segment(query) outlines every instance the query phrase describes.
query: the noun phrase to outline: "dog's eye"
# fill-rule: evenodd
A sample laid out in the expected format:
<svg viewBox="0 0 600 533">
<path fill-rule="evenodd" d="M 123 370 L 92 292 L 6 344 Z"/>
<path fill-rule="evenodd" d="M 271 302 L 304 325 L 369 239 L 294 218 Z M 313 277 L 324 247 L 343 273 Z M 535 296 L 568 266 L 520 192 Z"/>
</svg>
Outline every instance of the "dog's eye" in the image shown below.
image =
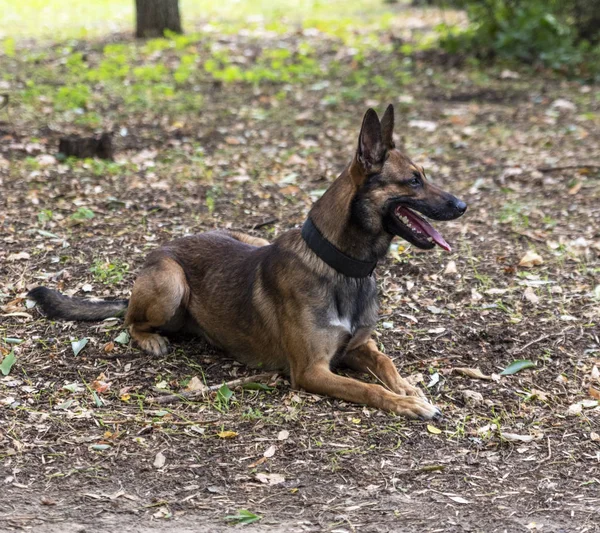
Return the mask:
<svg viewBox="0 0 600 533">
<path fill-rule="evenodd" d="M 412 177 L 409 183 L 410 183 L 410 185 L 415 187 L 420 185 L 421 181 L 421 180 L 420 176 L 416 176 L 416 175 Z"/>
</svg>

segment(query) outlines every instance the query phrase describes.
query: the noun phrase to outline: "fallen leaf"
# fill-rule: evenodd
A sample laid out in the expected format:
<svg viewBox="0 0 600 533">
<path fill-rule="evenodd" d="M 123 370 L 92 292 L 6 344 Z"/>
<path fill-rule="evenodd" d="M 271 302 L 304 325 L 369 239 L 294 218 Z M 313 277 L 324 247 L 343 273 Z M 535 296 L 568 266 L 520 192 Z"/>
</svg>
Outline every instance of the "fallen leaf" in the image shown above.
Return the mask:
<svg viewBox="0 0 600 533">
<path fill-rule="evenodd" d="M 80 353 L 90 340 L 88 338 L 84 338 L 78 341 L 72 341 L 71 344 L 75 357 L 76 356 Z"/>
<path fill-rule="evenodd" d="M 197 376 L 193 376 L 190 380 L 185 389 L 187 391 L 203 391 L 208 390 L 206 386 Z"/>
<path fill-rule="evenodd" d="M 124 345 L 129 343 L 130 339 L 129 333 L 127 331 L 123 331 L 115 338 L 115 342 Z"/>
<path fill-rule="evenodd" d="M 543 259 L 540 255 L 530 249 L 521 259 L 518 266 L 525 267 L 531 267 L 543 264 Z"/>
<path fill-rule="evenodd" d="M 109 353 L 113 351 L 115 347 L 115 346 L 114 342 L 110 341 L 104 345 L 103 350 L 105 353 Z"/>
<path fill-rule="evenodd" d="M 538 523 L 534 522 L 531 522 L 525 526 L 527 529 L 532 530 L 542 530 L 543 528 L 543 524 Z"/>
<path fill-rule="evenodd" d="M 525 369 L 530 368 L 535 368 L 536 364 L 529 360 L 515 360 L 499 374 L 501 375 L 512 375 Z"/>
<path fill-rule="evenodd" d="M 266 458 L 270 458 L 274 456 L 277 449 L 275 445 L 271 445 L 263 454 L 264 457 Z"/>
<path fill-rule="evenodd" d="M 435 373 L 431 375 L 429 383 L 427 384 L 427 388 L 430 388 L 436 385 L 440 380 L 440 376 L 439 372 L 435 372 Z"/>
<path fill-rule="evenodd" d="M 30 254 L 26 252 L 22 252 L 10 254 L 7 258 L 8 261 L 10 261 L 25 260 L 30 258 Z"/>
<path fill-rule="evenodd" d="M 432 425 L 428 424 L 427 427 L 428 432 L 432 433 L 433 434 L 441 434 L 442 432 L 442 430 Z"/>
<path fill-rule="evenodd" d="M 3 358 L 1 365 L 0 366 L 0 370 L 3 375 L 6 376 L 10 373 L 10 371 L 16 360 L 13 349 Z"/>
<path fill-rule="evenodd" d="M 457 503 L 464 504 L 470 504 L 471 502 L 459 496 L 449 496 L 451 495 L 447 496 L 453 501 Z"/>
<path fill-rule="evenodd" d="M 583 182 L 582 181 L 578 181 L 568 190 L 568 194 L 571 195 L 576 195 L 580 190 L 583 184 Z"/>
<path fill-rule="evenodd" d="M 588 391 L 590 396 L 595 399 L 600 400 L 600 391 L 596 389 L 590 385 Z"/>
<path fill-rule="evenodd" d="M 166 462 L 166 458 L 163 453 L 159 451 L 156 455 L 155 458 L 153 465 L 154 467 L 159 469 L 163 467 L 164 466 Z"/>
<path fill-rule="evenodd" d="M 545 392 L 538 389 L 532 388 L 530 392 L 530 398 L 537 398 L 540 400 L 544 402 L 549 400 L 548 396 Z"/>
<path fill-rule="evenodd" d="M 485 294 L 492 295 L 501 295 L 506 293 L 507 291 L 508 293 L 508 289 L 496 288 L 492 288 L 485 291 Z"/>
<path fill-rule="evenodd" d="M 283 441 L 283 440 L 287 440 L 289 436 L 289 431 L 287 430 L 281 430 L 278 434 L 278 440 Z"/>
<path fill-rule="evenodd" d="M 428 305 L 427 308 L 432 314 L 441 314 L 444 312 L 443 309 L 433 305 Z"/>
<path fill-rule="evenodd" d="M 577 109 L 575 104 L 572 102 L 568 100 L 563 98 L 559 98 L 552 102 L 551 107 L 553 108 L 570 111 L 574 111 Z"/>
<path fill-rule="evenodd" d="M 534 305 L 538 304 L 540 299 L 535 293 L 535 292 L 532 287 L 527 287 L 524 292 L 523 297 L 527 300 Z"/>
<path fill-rule="evenodd" d="M 462 394 L 465 401 L 465 403 L 475 405 L 481 405 L 484 399 L 482 394 L 478 392 L 470 390 L 461 390 Z"/>
<path fill-rule="evenodd" d="M 410 120 L 408 123 L 409 127 L 414 127 L 429 132 L 433 132 L 437 129 L 437 125 L 435 122 L 424 120 Z"/>
<path fill-rule="evenodd" d="M 261 520 L 262 517 L 251 512 L 245 509 L 240 509 L 236 515 L 231 515 L 225 516 L 225 520 L 234 522 L 238 524 L 249 524 Z"/>
<path fill-rule="evenodd" d="M 103 381 L 104 377 L 106 377 L 102 373 L 98 378 L 91 383 L 91 387 L 97 392 L 99 393 L 103 393 L 109 390 L 110 388 L 110 383 Z"/>
<path fill-rule="evenodd" d="M 233 438 L 237 436 L 238 434 L 237 432 L 231 431 L 222 431 L 218 433 L 217 432 L 217 436 L 223 439 Z"/>
<path fill-rule="evenodd" d="M 472 289 L 471 292 L 471 300 L 474 302 L 481 301 L 479 300 L 483 299 L 483 295 L 482 295 L 474 289 Z"/>
<path fill-rule="evenodd" d="M 457 266 L 455 261 L 449 261 L 444 271 L 444 275 L 451 275 L 456 274 L 458 273 Z"/>
<path fill-rule="evenodd" d="M 492 376 L 486 375 L 478 368 L 460 367 L 462 368 L 454 368 L 453 371 L 457 373 L 465 375 L 468 377 L 475 379 L 488 380 L 492 380 Z"/>
<path fill-rule="evenodd" d="M 276 485 L 285 482 L 285 479 L 283 475 L 275 473 L 256 473 L 256 479 L 265 484 L 272 485 Z"/>
<path fill-rule="evenodd" d="M 531 442 L 534 440 L 534 436 L 530 435 L 521 435 L 512 433 L 504 432 L 500 432 L 500 436 L 505 440 L 511 442 Z"/>
</svg>

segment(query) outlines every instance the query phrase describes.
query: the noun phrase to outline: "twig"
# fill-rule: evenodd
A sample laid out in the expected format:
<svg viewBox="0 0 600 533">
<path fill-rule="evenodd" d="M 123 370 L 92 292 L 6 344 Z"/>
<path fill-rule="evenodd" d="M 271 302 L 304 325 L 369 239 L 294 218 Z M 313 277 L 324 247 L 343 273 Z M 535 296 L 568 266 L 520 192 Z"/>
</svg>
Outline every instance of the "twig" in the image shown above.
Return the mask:
<svg viewBox="0 0 600 533">
<path fill-rule="evenodd" d="M 557 334 L 545 334 L 547 335 L 543 335 L 536 339 L 526 344 L 520 348 L 512 352 L 514 354 L 512 355 L 517 354 L 523 351 L 530 346 L 536 343 L 556 335 Z"/>
<path fill-rule="evenodd" d="M 227 382 L 223 384 L 210 386 L 203 389 L 192 391 L 185 391 L 175 394 L 167 395 L 157 398 L 149 398 L 148 401 L 152 403 L 162 404 L 182 401 L 204 396 L 209 392 L 217 391 L 224 385 L 231 389 L 236 388 L 248 383 L 269 380 L 271 380 L 278 375 L 272 372 L 270 373 L 266 373 L 248 376 Z"/>
<path fill-rule="evenodd" d="M 519 353 L 523 351 L 530 346 L 543 340 L 554 337 L 563 335 L 567 331 L 573 328 L 573 326 L 568 326 L 568 327 L 557 333 L 543 335 L 532 341 L 526 344 L 520 348 L 512 352 L 513 355 Z"/>
<path fill-rule="evenodd" d="M 272 224 L 277 222 L 280 220 L 277 218 L 273 218 L 263 222 L 253 225 L 251 229 L 255 230 Z"/>
<path fill-rule="evenodd" d="M 564 170 L 581 169 L 600 169 L 600 165 L 588 164 L 582 164 L 578 165 L 571 165 L 555 167 L 539 167 L 536 169 L 540 172 L 545 173 Z"/>
</svg>

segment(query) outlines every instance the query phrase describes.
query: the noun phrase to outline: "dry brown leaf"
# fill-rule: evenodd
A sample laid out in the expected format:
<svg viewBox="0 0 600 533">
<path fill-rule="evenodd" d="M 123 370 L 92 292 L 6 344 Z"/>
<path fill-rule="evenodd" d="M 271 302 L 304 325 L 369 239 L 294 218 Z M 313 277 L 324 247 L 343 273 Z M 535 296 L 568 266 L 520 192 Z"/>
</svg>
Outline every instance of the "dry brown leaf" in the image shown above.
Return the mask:
<svg viewBox="0 0 600 533">
<path fill-rule="evenodd" d="M 267 458 L 266 457 L 262 457 L 257 460 L 249 465 L 248 464 L 248 468 L 254 468 L 266 462 L 267 460 Z"/>
<path fill-rule="evenodd" d="M 193 376 L 188 383 L 185 389 L 187 391 L 203 391 L 207 390 L 207 388 L 203 382 L 196 376 Z"/>
<path fill-rule="evenodd" d="M 540 255 L 530 249 L 521 259 L 518 266 L 525 267 L 531 267 L 543 264 L 543 259 Z"/>
<path fill-rule="evenodd" d="M 588 391 L 590 396 L 595 399 L 600 400 L 600 391 L 591 386 L 589 386 L 589 390 Z"/>
<path fill-rule="evenodd" d="M 449 275 L 456 274 L 458 273 L 457 266 L 455 261 L 449 261 L 444 271 L 444 275 Z"/>
<path fill-rule="evenodd" d="M 477 405 L 481 405 L 483 403 L 484 399 L 481 393 L 475 391 L 469 390 L 464 390 L 460 392 L 462 392 L 463 398 L 467 404 Z"/>
<path fill-rule="evenodd" d="M 15 253 L 8 255 L 7 260 L 8 261 L 12 261 L 25 260 L 30 258 L 30 254 L 29 253 L 22 251 L 24 252 Z"/>
<path fill-rule="evenodd" d="M 454 368 L 453 371 L 466 376 L 474 379 L 491 380 L 493 379 L 492 376 L 485 375 L 479 368 L 472 368 L 464 367 L 462 368 Z"/>
<path fill-rule="evenodd" d="M 106 343 L 103 348 L 103 350 L 105 353 L 109 353 L 113 351 L 115 347 L 115 345 L 113 341 Z"/>
<path fill-rule="evenodd" d="M 91 386 L 95 391 L 99 393 L 103 393 L 109 390 L 111 385 L 111 384 L 104 381 L 106 377 L 104 373 L 101 373 L 91 384 Z"/>
<path fill-rule="evenodd" d="M 576 195 L 580 190 L 583 184 L 583 182 L 582 181 L 578 181 L 568 190 L 568 194 L 571 195 Z"/>
</svg>

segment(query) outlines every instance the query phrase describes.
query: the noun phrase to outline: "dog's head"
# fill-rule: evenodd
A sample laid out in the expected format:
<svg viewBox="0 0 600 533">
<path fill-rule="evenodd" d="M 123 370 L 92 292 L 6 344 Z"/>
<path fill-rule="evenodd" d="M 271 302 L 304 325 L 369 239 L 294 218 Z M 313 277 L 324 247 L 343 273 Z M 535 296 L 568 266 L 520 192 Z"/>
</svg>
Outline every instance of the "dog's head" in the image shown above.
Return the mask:
<svg viewBox="0 0 600 533">
<path fill-rule="evenodd" d="M 432 249 L 436 244 L 450 252 L 450 247 L 437 230 L 424 218 L 416 214 L 418 212 L 433 220 L 451 220 L 462 216 L 468 207 L 465 203 L 449 193 L 442 190 L 427 180 L 423 167 L 417 166 L 406 156 L 396 149 L 393 141 L 394 115 L 393 105 L 389 105 L 380 122 L 376 112 L 370 108 L 365 114 L 360 132 L 357 151 L 350 168 L 350 177 L 357 188 L 352 207 L 352 220 L 371 233 L 384 231 L 400 237 L 421 249 Z"/>
</svg>

